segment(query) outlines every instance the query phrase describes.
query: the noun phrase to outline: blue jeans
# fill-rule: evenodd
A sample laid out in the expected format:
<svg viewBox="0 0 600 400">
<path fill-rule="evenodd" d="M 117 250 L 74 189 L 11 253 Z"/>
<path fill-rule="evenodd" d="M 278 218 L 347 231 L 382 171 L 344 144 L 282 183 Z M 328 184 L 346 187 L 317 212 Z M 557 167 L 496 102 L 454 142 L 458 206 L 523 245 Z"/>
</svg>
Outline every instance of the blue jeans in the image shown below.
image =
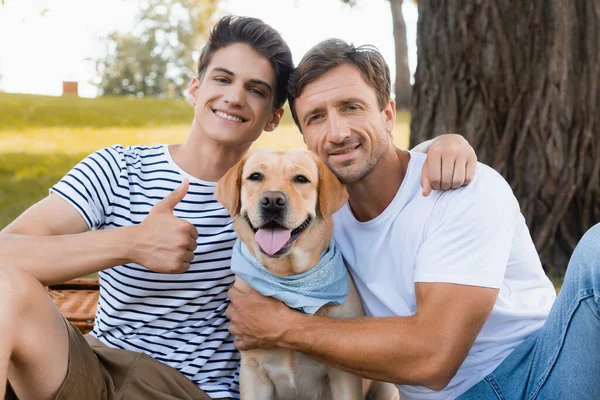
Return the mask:
<svg viewBox="0 0 600 400">
<path fill-rule="evenodd" d="M 529 337 L 520 345 L 490 374 L 459 398 L 460 400 L 517 399 L 529 400 L 534 399 L 544 400 L 549 399 L 600 400 L 600 224 L 597 224 L 586 233 L 576 248 L 569 263 L 564 282 L 545 324 L 540 330 Z"/>
</svg>

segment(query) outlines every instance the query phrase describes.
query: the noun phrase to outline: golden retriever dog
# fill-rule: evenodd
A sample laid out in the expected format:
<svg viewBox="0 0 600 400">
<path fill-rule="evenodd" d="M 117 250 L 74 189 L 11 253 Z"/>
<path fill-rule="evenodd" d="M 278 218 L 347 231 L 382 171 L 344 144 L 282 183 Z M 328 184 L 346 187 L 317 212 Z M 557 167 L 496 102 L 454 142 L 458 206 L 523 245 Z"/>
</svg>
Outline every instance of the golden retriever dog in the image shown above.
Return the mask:
<svg viewBox="0 0 600 400">
<path fill-rule="evenodd" d="M 307 151 L 273 151 L 261 150 L 248 155 L 226 173 L 217 184 L 216 193 L 217 199 L 231 214 L 239 239 L 255 259 L 271 274 L 283 279 L 305 273 L 319 263 L 322 253 L 329 248 L 333 230 L 332 215 L 348 200 L 345 188 L 330 170 L 313 154 Z M 364 390 L 361 378 L 320 363 L 301 353 L 283 349 L 241 351 L 240 383 L 241 399 L 246 400 L 281 399 L 289 400 L 312 399 L 349 400 L 366 398 L 391 400 L 400 398 L 394 385 L 367 381 Z M 364 315 L 361 302 L 349 273 L 342 267 L 341 281 L 345 287 L 347 278 L 348 295 L 341 304 L 325 304 L 316 313 L 334 318 L 356 318 Z M 249 285 L 237 275 L 234 285 L 242 292 L 249 290 Z"/>
</svg>

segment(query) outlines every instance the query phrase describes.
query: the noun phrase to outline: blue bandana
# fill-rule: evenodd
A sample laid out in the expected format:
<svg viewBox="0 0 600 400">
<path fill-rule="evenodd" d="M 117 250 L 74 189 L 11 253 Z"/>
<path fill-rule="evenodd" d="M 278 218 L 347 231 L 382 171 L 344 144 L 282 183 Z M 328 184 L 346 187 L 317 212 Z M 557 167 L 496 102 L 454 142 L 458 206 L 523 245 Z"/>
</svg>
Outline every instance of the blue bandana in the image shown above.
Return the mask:
<svg viewBox="0 0 600 400">
<path fill-rule="evenodd" d="M 308 314 L 314 314 L 323 306 L 327 304 L 342 304 L 346 299 L 348 292 L 348 282 L 347 271 L 342 256 L 333 239 L 332 239 L 328 248 L 321 254 L 321 258 L 318 264 L 309 270 L 300 274 L 283 277 L 276 276 L 263 267 L 250 252 L 245 244 L 238 240 L 234 246 L 231 262 L 231 267 L 234 273 L 256 290 L 265 296 L 273 297 L 285 303 L 291 308 L 297 309 Z"/>
</svg>

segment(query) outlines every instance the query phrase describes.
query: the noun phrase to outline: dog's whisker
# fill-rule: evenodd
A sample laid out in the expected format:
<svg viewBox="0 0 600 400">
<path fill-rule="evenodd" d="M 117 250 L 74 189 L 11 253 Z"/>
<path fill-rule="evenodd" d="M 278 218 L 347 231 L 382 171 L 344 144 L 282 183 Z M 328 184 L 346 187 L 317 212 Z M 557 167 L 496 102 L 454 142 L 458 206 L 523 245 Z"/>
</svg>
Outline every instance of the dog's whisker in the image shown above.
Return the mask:
<svg viewBox="0 0 600 400">
<path fill-rule="evenodd" d="M 249 218 L 248 214 L 246 213 L 245 212 L 243 216 L 248 224 L 255 233 L 259 230 L 258 229 L 254 227 Z"/>
<path fill-rule="evenodd" d="M 292 236 L 296 236 L 303 232 L 308 226 L 310 223 L 312 219 L 311 216 L 308 216 L 308 217 L 300 226 L 293 230 L 291 234 Z"/>
</svg>

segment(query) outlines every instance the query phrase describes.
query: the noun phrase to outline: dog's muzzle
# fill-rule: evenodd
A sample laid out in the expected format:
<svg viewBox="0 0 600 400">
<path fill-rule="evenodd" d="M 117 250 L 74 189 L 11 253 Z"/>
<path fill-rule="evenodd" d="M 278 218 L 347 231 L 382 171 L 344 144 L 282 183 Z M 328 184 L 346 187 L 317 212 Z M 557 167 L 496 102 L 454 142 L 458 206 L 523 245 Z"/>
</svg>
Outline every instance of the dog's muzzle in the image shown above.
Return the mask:
<svg viewBox="0 0 600 400">
<path fill-rule="evenodd" d="M 259 201 L 260 213 L 263 220 L 268 221 L 272 221 L 280 223 L 283 222 L 288 203 L 287 196 L 282 191 L 267 191 L 261 195 Z"/>
<path fill-rule="evenodd" d="M 288 208 L 288 200 L 286 194 L 280 191 L 267 191 L 260 196 L 258 203 L 260 226 L 255 228 L 246 212 L 243 216 L 255 235 L 255 239 L 259 246 L 262 252 L 270 256 L 281 256 L 286 254 L 291 245 L 310 224 L 312 219 L 310 215 L 298 226 L 295 228 L 287 226 L 286 220 Z"/>
</svg>

